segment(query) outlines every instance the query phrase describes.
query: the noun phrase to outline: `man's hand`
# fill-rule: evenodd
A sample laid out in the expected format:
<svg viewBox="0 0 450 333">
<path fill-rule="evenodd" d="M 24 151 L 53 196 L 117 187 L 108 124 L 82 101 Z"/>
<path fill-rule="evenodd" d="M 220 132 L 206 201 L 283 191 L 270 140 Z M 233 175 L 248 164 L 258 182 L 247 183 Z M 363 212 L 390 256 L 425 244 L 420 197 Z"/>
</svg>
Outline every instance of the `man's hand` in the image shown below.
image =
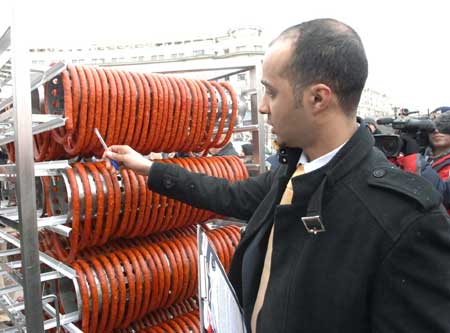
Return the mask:
<svg viewBox="0 0 450 333">
<path fill-rule="evenodd" d="M 106 150 L 103 156 L 104 157 L 123 163 L 124 166 L 130 169 L 143 176 L 147 176 L 153 162 L 145 158 L 140 154 L 134 150 L 130 147 L 125 145 L 115 145 L 111 146 Z"/>
</svg>

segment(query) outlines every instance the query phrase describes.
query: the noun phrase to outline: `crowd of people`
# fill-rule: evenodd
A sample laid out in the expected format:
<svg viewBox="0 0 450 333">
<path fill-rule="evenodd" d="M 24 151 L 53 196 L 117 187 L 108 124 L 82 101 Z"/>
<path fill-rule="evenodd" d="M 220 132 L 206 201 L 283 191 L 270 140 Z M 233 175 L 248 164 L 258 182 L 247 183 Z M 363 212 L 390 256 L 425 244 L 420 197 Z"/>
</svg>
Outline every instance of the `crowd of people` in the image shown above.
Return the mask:
<svg viewBox="0 0 450 333">
<path fill-rule="evenodd" d="M 450 108 L 440 108 L 441 113 L 432 119 L 435 127 L 434 131 L 428 134 L 428 145 L 423 152 L 419 152 L 419 146 L 415 145 L 416 149 L 403 149 L 399 156 L 397 156 L 393 162 L 402 169 L 409 172 L 417 174 L 421 176 L 432 184 L 435 189 L 441 194 L 444 207 L 450 211 L 450 184 L 449 180 L 450 172 Z M 369 131 L 374 135 L 383 135 L 382 131 L 380 131 L 374 118 L 365 118 L 364 121 Z"/>
</svg>

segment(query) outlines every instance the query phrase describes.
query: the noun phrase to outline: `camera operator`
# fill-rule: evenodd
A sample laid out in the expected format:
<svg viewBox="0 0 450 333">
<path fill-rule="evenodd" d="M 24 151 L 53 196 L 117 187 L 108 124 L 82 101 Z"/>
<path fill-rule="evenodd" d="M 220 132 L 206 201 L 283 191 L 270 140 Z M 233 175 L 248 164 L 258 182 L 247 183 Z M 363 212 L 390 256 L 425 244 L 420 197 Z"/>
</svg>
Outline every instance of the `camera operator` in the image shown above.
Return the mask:
<svg viewBox="0 0 450 333">
<path fill-rule="evenodd" d="M 397 164 L 405 170 L 422 175 L 426 179 L 440 192 L 443 198 L 443 203 L 450 213 L 450 183 L 448 180 L 450 173 L 450 112 L 446 112 L 437 117 L 434 122 L 436 127 L 435 131 L 429 134 L 430 147 L 426 149 L 424 155 L 418 153 L 419 147 L 413 140 L 403 137 L 406 142 L 407 148 L 405 152 L 405 156 L 401 156 L 397 158 Z"/>
<path fill-rule="evenodd" d="M 364 122 L 369 130 L 373 135 L 380 134 L 382 134 L 382 132 L 380 131 L 376 122 L 373 118 L 367 117 L 365 119 L 364 117 Z"/>
</svg>

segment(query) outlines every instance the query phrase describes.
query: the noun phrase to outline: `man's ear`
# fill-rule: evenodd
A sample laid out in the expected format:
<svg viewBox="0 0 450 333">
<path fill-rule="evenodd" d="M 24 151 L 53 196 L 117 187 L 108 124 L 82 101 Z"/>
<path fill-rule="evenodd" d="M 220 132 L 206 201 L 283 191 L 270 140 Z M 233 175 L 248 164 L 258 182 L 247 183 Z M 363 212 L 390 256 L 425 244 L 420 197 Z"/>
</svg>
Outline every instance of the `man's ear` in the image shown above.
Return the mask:
<svg viewBox="0 0 450 333">
<path fill-rule="evenodd" d="M 318 113 L 329 108 L 331 102 L 333 97 L 330 87 L 324 84 L 315 84 L 310 86 L 305 90 L 304 99 L 309 105 L 313 113 Z"/>
</svg>

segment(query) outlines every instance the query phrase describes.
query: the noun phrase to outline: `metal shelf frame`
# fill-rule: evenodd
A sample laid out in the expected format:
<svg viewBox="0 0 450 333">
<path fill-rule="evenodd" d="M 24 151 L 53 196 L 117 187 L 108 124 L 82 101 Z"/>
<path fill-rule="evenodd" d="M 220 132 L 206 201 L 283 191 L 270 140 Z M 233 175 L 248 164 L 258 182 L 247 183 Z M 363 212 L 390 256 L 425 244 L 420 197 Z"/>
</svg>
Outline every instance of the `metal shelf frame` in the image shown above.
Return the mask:
<svg viewBox="0 0 450 333">
<path fill-rule="evenodd" d="M 190 68 L 188 63 L 179 66 L 183 67 L 176 70 L 168 70 L 158 71 L 155 66 L 154 71 L 163 74 L 172 74 L 177 75 L 183 73 L 221 71 L 225 71 L 225 74 L 211 76 L 205 79 L 212 80 L 219 80 L 224 78 L 242 73 L 249 72 L 250 79 L 249 82 L 249 88 L 247 92 L 250 96 L 251 106 L 250 110 L 251 114 L 252 124 L 247 126 L 235 127 L 233 130 L 234 133 L 245 132 L 252 132 L 253 156 L 253 162 L 255 163 L 250 166 L 251 170 L 256 168 L 260 174 L 267 170 L 265 164 L 265 121 L 264 116 L 257 111 L 263 94 L 262 85 L 258 83 L 258 78 L 262 77 L 262 65 L 261 61 L 241 63 L 237 63 L 232 66 L 225 66 L 225 63 L 215 61 L 214 66 L 208 67 L 198 67 Z M 133 65 L 129 66 L 120 66 L 120 68 L 127 69 L 132 69 Z M 151 71 L 152 66 L 148 67 Z"/>
<path fill-rule="evenodd" d="M 65 68 L 65 64 L 58 64 L 44 72 L 35 71 L 30 68 L 29 47 L 27 42 L 28 34 L 27 30 L 28 24 L 26 16 L 27 5 L 25 0 L 16 0 L 13 4 L 11 14 L 5 13 L 5 17 L 11 16 L 11 26 L 5 31 L 0 31 L 0 56 L 3 62 L 2 67 L 11 60 L 11 81 L 2 83 L 2 88 L 8 85 L 12 92 L 11 96 L 0 99 L 0 146 L 14 141 L 16 153 L 16 164 L 0 166 L 0 182 L 14 182 L 17 207 L 0 208 L 0 222 L 17 230 L 20 235 L 19 239 L 4 231 L 0 231 L 0 239 L 7 242 L 11 248 L 0 252 L 0 258 L 13 256 L 13 260 L 0 265 L 0 275 L 9 279 L 13 284 L 0 288 L 0 308 L 14 317 L 17 326 L 0 330 L 0 332 L 43 332 L 48 329 L 64 327 L 66 331 L 77 333 L 82 332 L 72 323 L 80 319 L 80 308 L 73 312 L 61 315 L 59 310 L 57 297 L 52 294 L 44 295 L 42 291 L 42 282 L 65 278 L 70 279 L 73 283 L 76 292 L 76 273 L 72 268 L 39 251 L 38 228 L 47 228 L 66 236 L 70 235 L 70 229 L 62 224 L 67 222 L 67 216 L 38 218 L 39 209 L 37 209 L 35 176 L 54 176 L 59 174 L 57 170 L 69 167 L 67 161 L 34 163 L 33 144 L 33 135 L 65 125 L 64 116 L 37 114 L 32 114 L 32 92 L 61 73 Z M 18 301 L 9 296 L 16 290 L 23 290 L 23 301 Z M 44 321 L 44 313 L 50 318 Z M 20 262 L 14 256 L 20 255 Z M 46 270 L 42 274 L 41 267 Z M 50 304 L 54 301 L 55 307 Z"/>
</svg>

